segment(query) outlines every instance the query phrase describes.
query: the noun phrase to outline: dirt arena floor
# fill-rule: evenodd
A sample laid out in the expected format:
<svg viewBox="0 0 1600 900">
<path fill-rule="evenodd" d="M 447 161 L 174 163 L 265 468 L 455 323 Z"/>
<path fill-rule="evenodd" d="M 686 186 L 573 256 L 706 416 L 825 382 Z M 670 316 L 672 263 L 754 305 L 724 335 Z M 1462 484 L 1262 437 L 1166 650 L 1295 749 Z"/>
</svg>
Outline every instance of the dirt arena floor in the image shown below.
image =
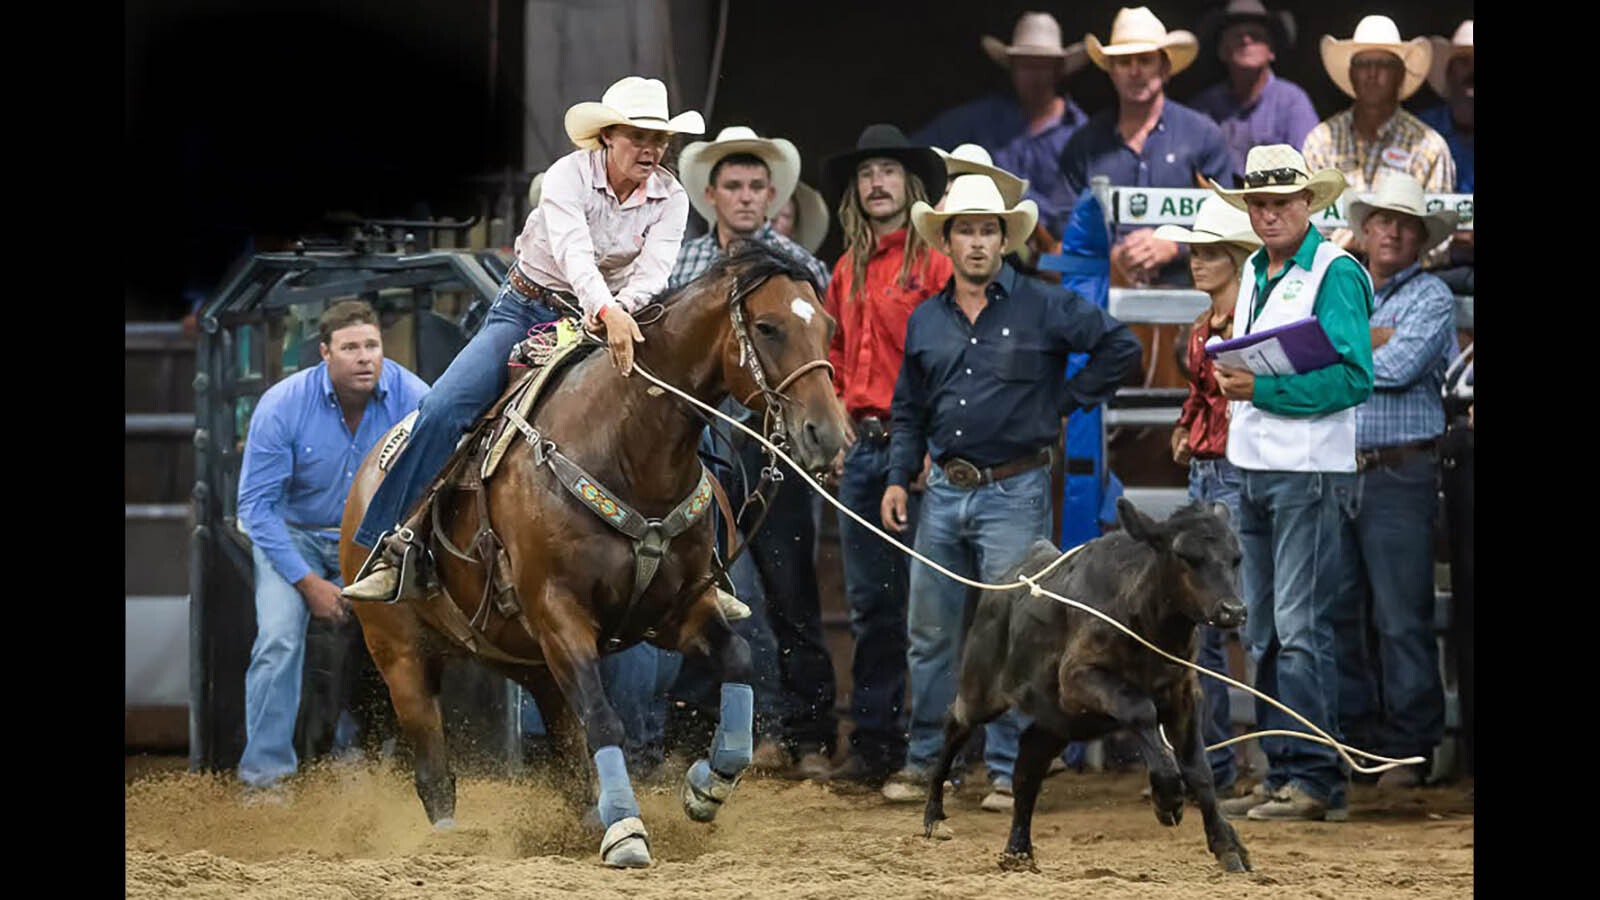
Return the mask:
<svg viewBox="0 0 1600 900">
<path fill-rule="evenodd" d="M 520 779 L 458 776 L 457 830 L 438 834 L 428 826 L 407 769 L 390 762 L 318 766 L 295 778 L 290 805 L 244 807 L 237 784 L 226 776 L 172 771 L 180 763 L 129 758 L 125 791 L 125 890 L 129 898 L 587 898 L 898 897 L 1060 896 L 1170 898 L 1294 896 L 1346 900 L 1382 897 L 1464 897 L 1473 892 L 1474 818 L 1465 783 L 1390 796 L 1357 786 L 1348 823 L 1236 823 L 1255 863 L 1253 874 L 1225 875 L 1206 850 L 1200 816 L 1192 805 L 1177 828 L 1162 828 L 1140 793 L 1142 774 L 1063 774 L 1046 782 L 1033 832 L 1041 874 L 1001 873 L 996 866 L 1010 817 L 981 811 L 976 790 L 966 789 L 947 802 L 949 840 L 922 838 L 919 807 L 891 805 L 874 794 L 758 777 L 747 778 L 715 824 L 701 825 L 687 821 L 675 796 L 681 766 L 664 782 L 636 785 L 657 864 L 647 871 L 614 871 L 597 864 L 597 841 L 548 783 L 535 776 Z"/>
</svg>

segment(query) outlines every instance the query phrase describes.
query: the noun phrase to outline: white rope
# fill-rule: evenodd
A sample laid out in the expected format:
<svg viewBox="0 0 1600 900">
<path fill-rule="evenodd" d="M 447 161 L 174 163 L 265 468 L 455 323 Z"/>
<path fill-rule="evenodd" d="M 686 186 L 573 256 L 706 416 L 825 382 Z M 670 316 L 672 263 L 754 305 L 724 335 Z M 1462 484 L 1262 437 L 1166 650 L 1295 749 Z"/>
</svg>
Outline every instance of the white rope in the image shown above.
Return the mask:
<svg viewBox="0 0 1600 900">
<path fill-rule="evenodd" d="M 1081 544 L 1066 551 L 1048 566 L 1031 576 L 1024 575 L 1009 584 L 989 584 L 964 577 L 923 556 L 857 514 L 824 489 L 799 465 L 762 435 L 696 398 L 657 378 L 635 360 L 634 369 L 650 382 L 731 424 L 759 442 L 786 463 L 815 491 L 852 519 L 935 571 L 963 584 L 983 590 L 1004 591 L 1027 586 L 1032 596 L 1045 596 L 1090 614 L 1117 628 L 1162 657 L 1250 693 L 1289 715 L 1310 729 L 1315 734 L 1286 730 L 1266 730 L 1249 733 L 1205 747 L 1209 751 L 1261 736 L 1291 736 L 1332 746 L 1354 771 L 1366 774 L 1376 774 L 1399 766 L 1425 764 L 1425 757 L 1390 758 L 1346 746 L 1286 705 L 1248 685 L 1166 652 L 1105 613 L 1042 587 L 1036 582 L 1087 545 Z M 1351 754 L 1383 763 L 1369 767 L 1357 763 Z"/>
</svg>

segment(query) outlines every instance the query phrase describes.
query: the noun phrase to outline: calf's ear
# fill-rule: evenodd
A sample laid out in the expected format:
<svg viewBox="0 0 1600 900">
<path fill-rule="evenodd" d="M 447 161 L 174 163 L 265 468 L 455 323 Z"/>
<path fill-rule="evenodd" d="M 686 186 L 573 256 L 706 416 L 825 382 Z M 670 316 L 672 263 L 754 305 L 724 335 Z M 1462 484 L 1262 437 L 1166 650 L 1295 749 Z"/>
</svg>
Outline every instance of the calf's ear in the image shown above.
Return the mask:
<svg viewBox="0 0 1600 900">
<path fill-rule="evenodd" d="M 1214 502 L 1211 508 L 1213 513 L 1225 524 L 1230 523 L 1231 515 L 1230 510 L 1226 504 L 1219 502 Z"/>
<path fill-rule="evenodd" d="M 1135 505 L 1125 497 L 1118 497 L 1117 502 L 1119 523 L 1128 534 L 1139 541 L 1155 546 L 1160 546 L 1163 537 L 1158 523 L 1137 509 Z"/>
</svg>

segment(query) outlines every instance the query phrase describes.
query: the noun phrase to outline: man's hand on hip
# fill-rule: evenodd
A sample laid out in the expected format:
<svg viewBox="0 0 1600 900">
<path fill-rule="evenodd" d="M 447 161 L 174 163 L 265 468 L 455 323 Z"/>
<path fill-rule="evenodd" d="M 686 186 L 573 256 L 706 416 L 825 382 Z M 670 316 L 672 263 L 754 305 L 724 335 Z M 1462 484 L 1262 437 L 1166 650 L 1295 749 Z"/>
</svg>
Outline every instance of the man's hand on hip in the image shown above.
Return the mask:
<svg viewBox="0 0 1600 900">
<path fill-rule="evenodd" d="M 908 523 L 908 493 L 905 487 L 896 485 L 887 486 L 882 499 L 880 513 L 884 525 L 890 532 L 903 533 Z"/>
<path fill-rule="evenodd" d="M 309 573 L 294 585 L 301 594 L 314 618 L 341 624 L 348 618 L 348 602 L 341 596 L 339 587 L 330 581 L 314 573 Z"/>
</svg>

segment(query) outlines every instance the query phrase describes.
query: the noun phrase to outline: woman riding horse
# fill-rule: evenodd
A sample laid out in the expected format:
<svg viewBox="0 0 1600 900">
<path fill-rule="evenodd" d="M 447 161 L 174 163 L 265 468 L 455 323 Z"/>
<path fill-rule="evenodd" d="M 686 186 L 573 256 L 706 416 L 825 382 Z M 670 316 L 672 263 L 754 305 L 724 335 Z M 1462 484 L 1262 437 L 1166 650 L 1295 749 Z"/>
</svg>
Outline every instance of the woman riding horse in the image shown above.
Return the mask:
<svg viewBox="0 0 1600 900">
<path fill-rule="evenodd" d="M 402 585 L 401 573 L 425 551 L 420 534 L 425 517 L 417 501 L 465 432 L 507 386 L 507 355 L 533 326 L 555 322 L 573 306 L 580 307 L 593 328 L 604 330 L 615 365 L 625 376 L 632 371 L 633 343 L 644 340 L 631 314 L 664 287 L 680 247 L 689 205 L 684 189 L 661 163 L 671 137 L 677 133 L 702 134 L 705 126 L 699 113 L 690 110 L 669 118 L 665 86 L 659 80 L 628 76 L 609 87 L 599 103 L 581 102 L 568 109 L 564 125 L 577 150 L 557 161 L 545 175 L 540 203 L 531 211 L 515 244 L 516 257 L 484 324 L 422 399 L 408 445 L 373 497 L 354 542 L 374 550 L 358 579 L 342 591 L 347 599 L 362 601 L 415 600 L 420 594 L 413 579 Z"/>
</svg>

